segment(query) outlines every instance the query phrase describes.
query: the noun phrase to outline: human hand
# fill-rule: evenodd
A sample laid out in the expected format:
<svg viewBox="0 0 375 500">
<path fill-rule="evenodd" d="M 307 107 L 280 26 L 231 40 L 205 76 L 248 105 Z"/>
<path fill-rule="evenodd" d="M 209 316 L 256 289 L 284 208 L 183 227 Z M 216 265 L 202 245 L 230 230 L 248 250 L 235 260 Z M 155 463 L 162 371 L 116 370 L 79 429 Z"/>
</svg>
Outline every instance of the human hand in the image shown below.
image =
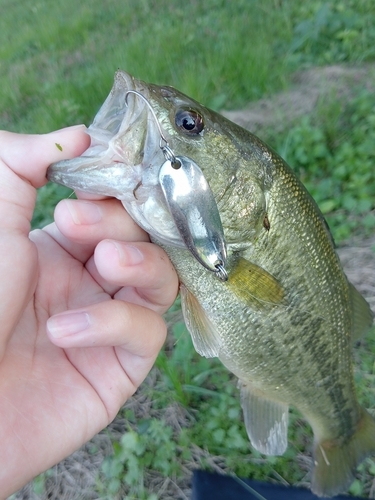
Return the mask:
<svg viewBox="0 0 375 500">
<path fill-rule="evenodd" d="M 28 234 L 36 197 L 36 188 L 44 185 L 46 169 L 51 162 L 80 155 L 87 147 L 89 139 L 82 127 L 73 127 L 45 135 L 31 136 L 0 132 L 0 172 L 2 183 L 0 198 L 0 307 L 1 315 L 0 344 L 0 497 L 5 498 L 35 476 L 70 454 L 112 421 L 124 401 L 132 395 L 149 371 L 165 338 L 166 328 L 160 315 L 171 305 L 177 293 L 178 278 L 164 251 L 149 242 L 148 237 L 130 218 L 117 200 L 63 200 L 55 210 L 55 223 Z M 62 152 L 55 144 L 62 145 Z"/>
</svg>

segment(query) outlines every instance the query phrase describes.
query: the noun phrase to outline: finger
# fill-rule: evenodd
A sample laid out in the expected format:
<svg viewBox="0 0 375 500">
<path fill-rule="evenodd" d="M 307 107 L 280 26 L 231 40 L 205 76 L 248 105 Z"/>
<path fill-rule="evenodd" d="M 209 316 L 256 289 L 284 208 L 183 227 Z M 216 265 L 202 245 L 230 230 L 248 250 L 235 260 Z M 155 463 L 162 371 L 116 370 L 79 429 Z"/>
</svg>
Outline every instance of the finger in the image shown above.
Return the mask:
<svg viewBox="0 0 375 500">
<path fill-rule="evenodd" d="M 43 185 L 47 182 L 46 175 L 46 170 L 51 163 L 68 158 L 72 158 L 81 154 L 89 146 L 90 140 L 89 136 L 85 132 L 86 128 L 83 124 L 78 126 L 70 127 L 47 134 L 39 135 L 18 134 L 6 131 L 0 131 L 0 142 L 1 160 L 17 174 L 27 180 L 35 187 L 39 187 Z"/>
<path fill-rule="evenodd" d="M 116 346 L 117 358 L 135 388 L 141 383 L 151 368 L 166 337 L 166 326 L 161 316 L 150 310 L 134 304 L 130 304 L 116 300 L 108 300 L 84 308 L 52 316 L 47 322 L 47 330 L 50 340 L 56 345 L 65 349 L 91 347 L 103 347 Z M 101 376 L 105 376 L 104 369 Z"/>
<path fill-rule="evenodd" d="M 107 292 L 119 299 L 124 300 L 149 307 L 160 313 L 169 308 L 177 296 L 179 282 L 176 272 L 164 250 L 152 243 L 136 242 L 131 244 L 112 240 L 104 240 L 99 243 L 95 250 L 94 259 L 95 269 L 91 260 L 88 264 L 89 271 Z"/>
<path fill-rule="evenodd" d="M 39 264 L 38 285 L 36 293 L 36 298 L 37 304 L 42 304 L 41 310 L 46 312 L 50 316 L 67 310 L 80 308 L 90 304 L 99 302 L 110 299 L 109 297 L 88 273 L 80 262 L 73 258 L 50 237 L 45 231 L 36 229 L 30 233 L 30 240 L 36 245 L 37 249 Z"/>
<path fill-rule="evenodd" d="M 2 184 L 2 190 L 0 194 L 0 227 L 20 230 L 27 235 L 35 204 L 36 193 L 34 188 L 46 183 L 46 171 L 49 164 L 59 159 L 71 157 L 84 151 L 90 141 L 84 130 L 84 126 L 79 126 L 44 135 L 29 135 L 0 131 L 0 173 Z M 64 150 L 57 149 L 56 143 Z"/>
<path fill-rule="evenodd" d="M 138 226 L 126 211 L 120 201 L 110 197 L 109 199 L 97 201 L 67 199 L 60 202 L 56 207 L 54 216 L 56 224 L 61 232 L 72 241 L 79 243 L 85 244 L 89 243 L 95 245 L 103 239 L 108 238 L 122 239 L 130 241 L 150 241 L 147 233 Z"/>
<path fill-rule="evenodd" d="M 82 262 L 86 262 L 93 253 L 95 247 L 99 241 L 108 238 L 114 238 L 119 240 L 136 241 L 148 241 L 149 237 L 133 220 L 128 214 L 119 200 L 111 199 L 99 201 L 77 200 L 64 200 L 59 203 L 55 210 L 55 224 L 49 225 L 45 229 L 60 245 L 74 257 Z"/>
</svg>

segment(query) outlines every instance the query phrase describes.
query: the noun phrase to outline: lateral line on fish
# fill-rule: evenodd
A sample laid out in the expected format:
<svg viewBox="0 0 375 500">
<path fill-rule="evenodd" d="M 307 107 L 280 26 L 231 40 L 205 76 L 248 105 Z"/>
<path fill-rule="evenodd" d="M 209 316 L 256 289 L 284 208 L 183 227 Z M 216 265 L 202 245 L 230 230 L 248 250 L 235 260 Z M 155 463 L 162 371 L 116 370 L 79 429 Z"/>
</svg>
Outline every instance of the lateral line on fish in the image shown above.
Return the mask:
<svg viewBox="0 0 375 500">
<path fill-rule="evenodd" d="M 280 308 L 284 308 L 287 312 L 288 309 L 294 309 L 297 308 L 290 303 L 287 304 L 283 303 L 279 303 L 265 300 L 257 297 L 250 292 L 247 292 L 253 299 L 263 305 L 269 305 L 276 306 Z M 300 309 L 300 311 L 309 315 L 313 315 L 312 314 L 309 310 L 304 309 Z M 324 317 L 319 315 L 315 315 L 314 317 L 320 319 L 327 322 L 327 318 Z"/>
<path fill-rule="evenodd" d="M 314 317 L 321 320 L 326 322 L 332 326 L 333 326 L 326 317 L 319 315 L 315 315 Z M 279 305 L 282 306 L 286 307 L 287 311 L 290 307 L 290 309 L 296 309 L 296 307 L 291 304 L 289 304 L 285 306 L 282 304 Z M 312 314 L 309 310 L 305 309 L 299 309 L 300 312 L 305 313 L 311 316 L 312 316 Z"/>
<path fill-rule="evenodd" d="M 290 309 L 294 309 L 297 308 L 290 303 L 287 304 L 283 303 L 279 303 L 265 300 L 257 297 L 253 294 L 251 292 L 247 292 L 253 299 L 262 305 L 270 305 L 283 309 L 283 307 L 286 311 Z M 298 309 L 303 313 L 305 313 L 311 316 L 312 316 L 312 314 L 309 310 L 305 309 Z M 327 318 L 324 317 L 320 315 L 316 315 L 315 318 L 320 319 L 327 322 Z"/>
<path fill-rule="evenodd" d="M 246 490 L 254 495 L 259 500 L 268 500 L 264 496 L 259 493 L 253 488 L 246 483 L 236 475 L 232 473 L 231 477 Z"/>
</svg>

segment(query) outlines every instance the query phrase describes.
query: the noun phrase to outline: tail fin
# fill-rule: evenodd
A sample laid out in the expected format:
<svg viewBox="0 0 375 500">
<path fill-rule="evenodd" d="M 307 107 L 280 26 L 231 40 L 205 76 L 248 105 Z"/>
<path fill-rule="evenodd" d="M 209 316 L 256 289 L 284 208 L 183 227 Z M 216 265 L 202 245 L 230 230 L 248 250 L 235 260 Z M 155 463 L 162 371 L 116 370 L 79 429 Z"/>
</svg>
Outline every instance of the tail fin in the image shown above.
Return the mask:
<svg viewBox="0 0 375 500">
<path fill-rule="evenodd" d="M 363 459 L 368 455 L 375 452 L 375 420 L 368 414 L 366 410 L 362 409 L 362 416 L 359 422 L 357 430 L 353 435 L 348 442 L 338 446 L 332 441 L 327 441 L 316 444 L 314 452 L 315 466 L 313 472 L 311 488 L 316 495 L 329 497 L 340 493 L 347 489 L 355 478 L 354 474 L 356 468 Z"/>
</svg>

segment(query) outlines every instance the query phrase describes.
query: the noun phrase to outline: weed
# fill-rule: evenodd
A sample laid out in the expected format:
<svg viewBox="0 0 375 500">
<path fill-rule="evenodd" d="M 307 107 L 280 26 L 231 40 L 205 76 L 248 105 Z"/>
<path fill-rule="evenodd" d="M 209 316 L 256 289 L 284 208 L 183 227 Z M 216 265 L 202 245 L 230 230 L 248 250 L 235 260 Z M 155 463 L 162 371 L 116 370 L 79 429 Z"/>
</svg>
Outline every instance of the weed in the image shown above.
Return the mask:
<svg viewBox="0 0 375 500">
<path fill-rule="evenodd" d="M 135 498 L 141 500 L 157 500 L 157 495 L 149 491 L 145 484 L 144 475 L 144 470 L 149 469 L 158 471 L 167 477 L 175 474 L 177 465 L 177 445 L 172 438 L 173 429 L 160 420 L 156 419 L 152 419 L 142 423 L 139 432 L 130 430 L 123 435 L 120 440 L 114 443 L 114 452 L 112 456 L 104 460 L 102 467 L 102 477 L 98 480 L 97 487 L 99 493 L 106 493 L 119 498 L 123 498 L 124 486 L 126 491 L 126 499 Z"/>
<path fill-rule="evenodd" d="M 358 1 L 347 0 L 338 2 L 328 1 L 317 1 L 306 3 L 303 7 L 305 18 L 295 23 L 293 37 L 289 50 L 290 55 L 296 64 L 329 64 L 346 61 L 364 61 L 373 59 L 375 54 L 374 44 L 375 40 L 375 9 L 372 0 L 362 0 Z"/>
<path fill-rule="evenodd" d="M 302 118 L 300 122 L 289 130 L 285 137 L 279 136 L 277 149 L 298 174 L 326 216 L 335 238 L 339 242 L 356 233 L 369 236 L 375 227 L 375 171 L 373 167 L 375 160 L 375 153 L 372 146 L 375 140 L 375 98 L 373 92 L 361 91 L 338 113 L 334 114 L 334 120 L 324 121 L 308 116 Z M 330 105 L 336 110 L 338 106 Z"/>
</svg>

